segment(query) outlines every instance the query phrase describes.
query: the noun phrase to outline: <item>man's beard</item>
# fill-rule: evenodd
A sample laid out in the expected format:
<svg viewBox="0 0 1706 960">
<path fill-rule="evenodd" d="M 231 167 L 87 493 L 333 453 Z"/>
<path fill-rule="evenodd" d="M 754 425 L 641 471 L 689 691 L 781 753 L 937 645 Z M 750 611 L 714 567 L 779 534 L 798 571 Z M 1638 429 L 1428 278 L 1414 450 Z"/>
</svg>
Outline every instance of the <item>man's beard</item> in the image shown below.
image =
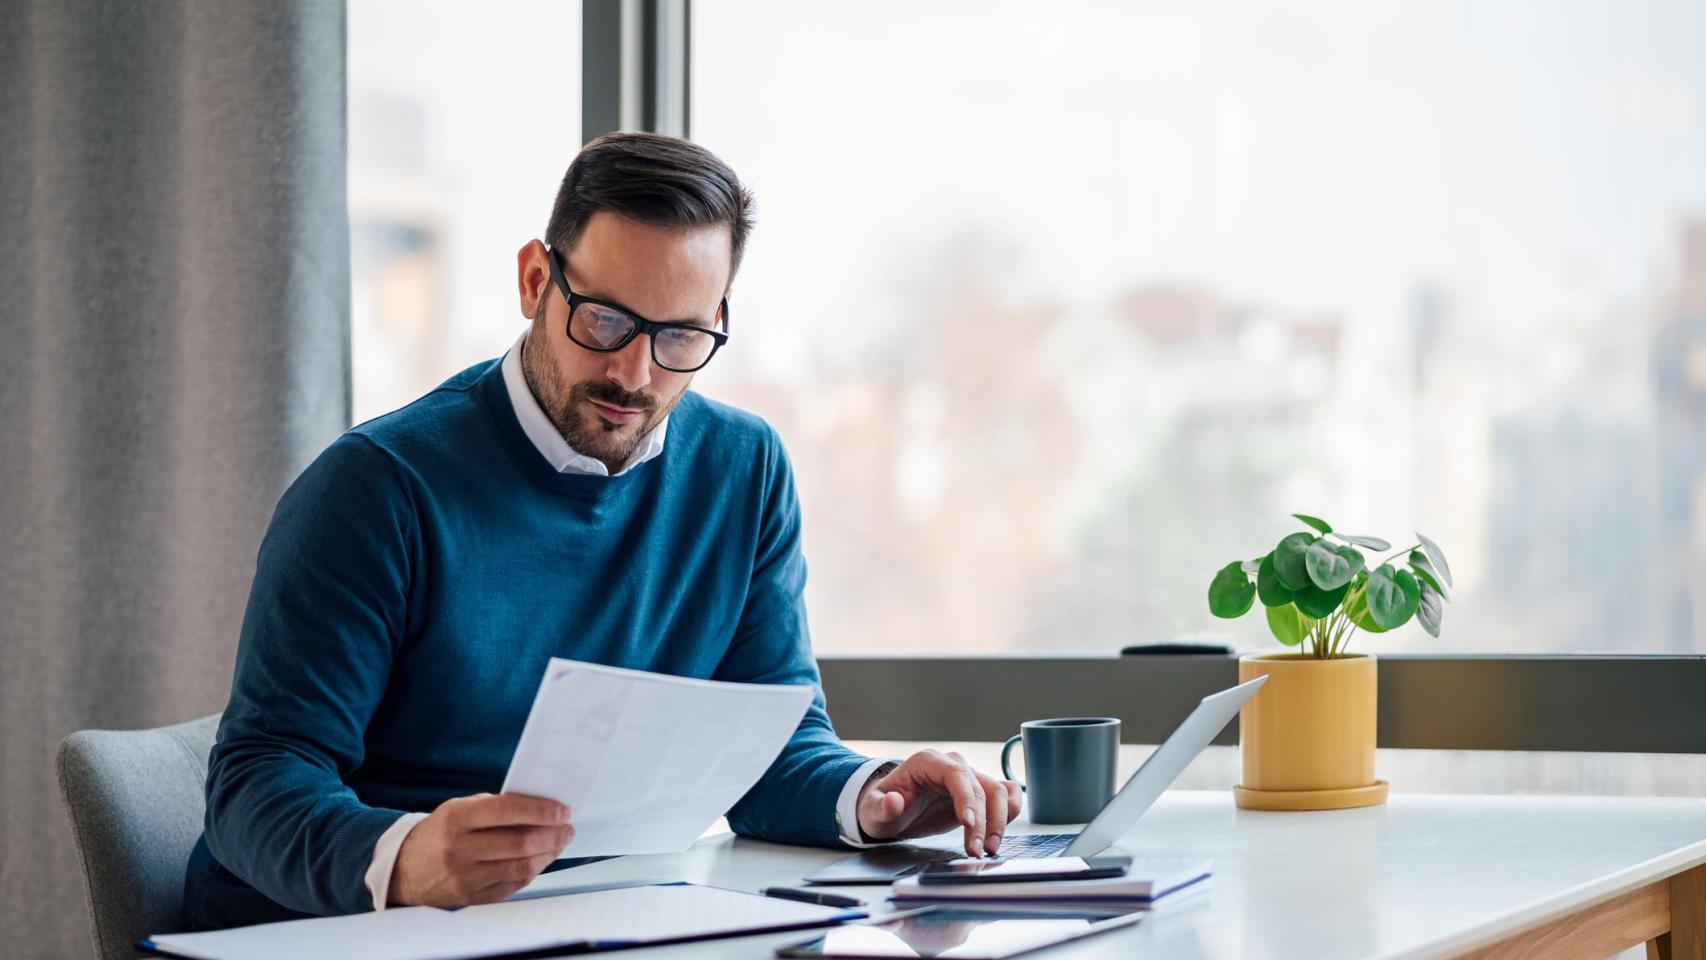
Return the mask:
<svg viewBox="0 0 1706 960">
<path fill-rule="evenodd" d="M 627 462 L 639 445 L 661 418 L 656 400 L 647 394 L 627 391 L 608 381 L 584 381 L 573 385 L 558 410 L 552 412 L 551 418 L 570 446 L 577 452 L 604 461 L 613 473 Z M 586 401 L 594 401 L 620 409 L 644 411 L 638 424 L 615 424 L 603 419 L 589 409 Z M 587 418 L 590 413 L 593 421 L 589 426 Z"/>
<path fill-rule="evenodd" d="M 580 382 L 569 387 L 552 356 L 541 343 L 523 353 L 523 372 L 529 388 L 552 423 L 575 452 L 602 461 L 612 474 L 622 469 L 639 445 L 680 400 L 680 394 L 661 405 L 652 395 L 641 392 L 628 392 L 609 380 Z M 599 417 L 588 406 L 589 399 L 620 409 L 642 411 L 644 415 L 637 424 L 614 424 Z M 545 337 L 542 302 L 532 332 Z M 587 424 L 587 416 L 593 417 L 593 423 Z"/>
</svg>

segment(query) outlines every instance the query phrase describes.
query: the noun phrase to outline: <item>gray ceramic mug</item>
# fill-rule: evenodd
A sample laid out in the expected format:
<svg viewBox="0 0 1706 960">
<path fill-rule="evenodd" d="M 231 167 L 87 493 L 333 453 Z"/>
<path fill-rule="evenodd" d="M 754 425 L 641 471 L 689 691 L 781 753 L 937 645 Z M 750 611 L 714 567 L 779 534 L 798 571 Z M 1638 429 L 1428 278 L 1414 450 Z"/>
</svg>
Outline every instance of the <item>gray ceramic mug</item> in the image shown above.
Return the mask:
<svg viewBox="0 0 1706 960">
<path fill-rule="evenodd" d="M 1120 725 L 1118 718 L 1060 718 L 1022 722 L 1021 733 L 1008 739 L 1000 756 L 1003 775 L 1010 780 L 1017 780 L 1009 764 L 1012 748 L 1023 741 L 1026 781 L 1023 786 L 1031 822 L 1042 824 L 1080 823 L 1090 821 L 1113 796 Z"/>
</svg>

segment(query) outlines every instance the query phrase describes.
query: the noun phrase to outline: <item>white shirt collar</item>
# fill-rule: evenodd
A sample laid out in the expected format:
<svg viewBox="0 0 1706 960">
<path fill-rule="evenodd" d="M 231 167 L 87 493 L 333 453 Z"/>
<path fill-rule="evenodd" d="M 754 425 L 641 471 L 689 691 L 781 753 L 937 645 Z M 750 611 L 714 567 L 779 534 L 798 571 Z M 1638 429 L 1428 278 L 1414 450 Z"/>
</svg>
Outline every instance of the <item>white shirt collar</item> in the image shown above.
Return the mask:
<svg viewBox="0 0 1706 960">
<path fill-rule="evenodd" d="M 527 383 L 521 364 L 521 353 L 526 337 L 525 332 L 507 352 L 502 362 L 502 374 L 509 399 L 522 429 L 540 453 L 559 473 L 610 476 L 605 463 L 574 450 L 543 411 Z M 644 438 L 616 476 L 624 474 L 662 453 L 670 416 L 665 416 Z"/>
</svg>

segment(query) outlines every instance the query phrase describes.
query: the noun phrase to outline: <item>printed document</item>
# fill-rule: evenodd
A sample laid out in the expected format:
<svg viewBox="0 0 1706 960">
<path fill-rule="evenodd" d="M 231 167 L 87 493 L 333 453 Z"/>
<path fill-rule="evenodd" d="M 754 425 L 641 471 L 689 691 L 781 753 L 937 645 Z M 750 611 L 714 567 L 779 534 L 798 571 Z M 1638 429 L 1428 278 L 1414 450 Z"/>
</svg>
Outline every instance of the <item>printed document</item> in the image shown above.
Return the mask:
<svg viewBox="0 0 1706 960">
<path fill-rule="evenodd" d="M 697 680 L 554 658 L 548 664 L 503 786 L 504 791 L 547 797 L 569 805 L 575 834 L 561 856 L 576 857 L 681 852 L 756 783 L 793 735 L 816 693 L 812 686 L 737 683 Z"/>
</svg>

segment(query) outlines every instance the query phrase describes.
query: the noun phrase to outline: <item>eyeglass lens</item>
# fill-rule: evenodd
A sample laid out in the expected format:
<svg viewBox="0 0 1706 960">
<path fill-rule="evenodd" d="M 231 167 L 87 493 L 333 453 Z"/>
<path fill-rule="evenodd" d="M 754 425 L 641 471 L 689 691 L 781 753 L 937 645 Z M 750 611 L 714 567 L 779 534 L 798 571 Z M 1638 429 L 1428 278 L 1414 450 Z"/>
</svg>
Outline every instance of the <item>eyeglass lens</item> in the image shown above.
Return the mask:
<svg viewBox="0 0 1706 960">
<path fill-rule="evenodd" d="M 622 312 L 594 303 L 579 303 L 571 319 L 570 331 L 576 341 L 594 350 L 611 350 L 619 346 L 633 334 L 635 324 L 632 318 Z M 707 332 L 686 327 L 670 327 L 653 332 L 652 339 L 653 359 L 666 368 L 683 371 L 696 369 L 707 361 L 715 347 L 715 339 Z"/>
</svg>

